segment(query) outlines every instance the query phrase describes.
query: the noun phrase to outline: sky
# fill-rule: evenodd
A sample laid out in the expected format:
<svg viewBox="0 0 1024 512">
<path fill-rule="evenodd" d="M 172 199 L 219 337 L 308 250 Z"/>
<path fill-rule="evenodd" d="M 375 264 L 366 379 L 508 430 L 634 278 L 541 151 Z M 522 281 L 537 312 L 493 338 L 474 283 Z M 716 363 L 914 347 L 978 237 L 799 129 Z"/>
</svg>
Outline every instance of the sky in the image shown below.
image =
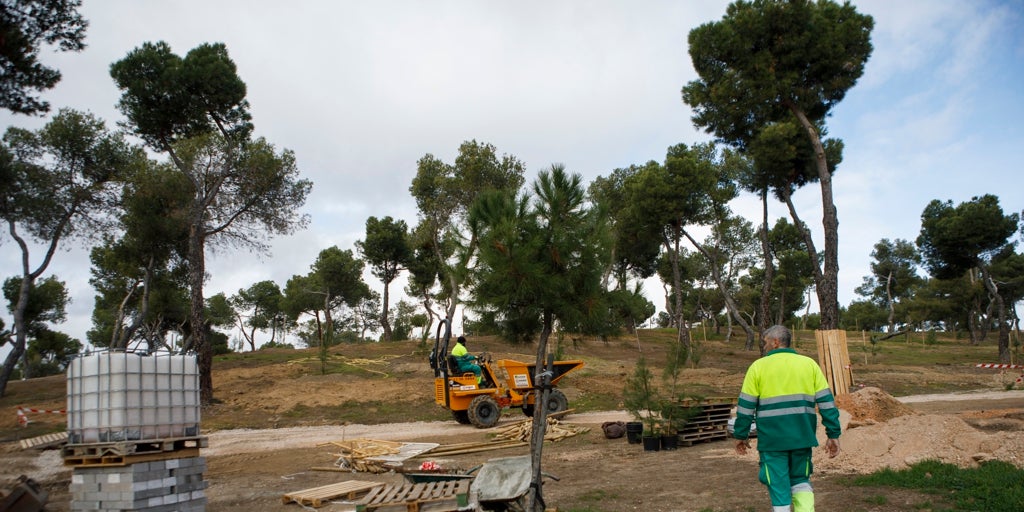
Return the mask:
<svg viewBox="0 0 1024 512">
<path fill-rule="evenodd" d="M 247 88 L 256 135 L 295 153 L 301 175 L 315 184 L 302 211 L 312 219 L 308 229 L 274 239 L 270 255 L 209 251 L 205 295 L 232 294 L 258 281 L 273 280 L 281 286 L 294 274 L 305 274 L 322 248 L 354 249 L 369 216 L 401 218 L 411 227 L 417 223 L 415 203 L 408 191 L 419 159 L 429 154 L 451 164 L 462 141 L 486 142 L 526 163 L 528 184 L 538 172 L 558 162 L 587 183 L 618 168 L 664 158 L 668 146 L 706 142 L 712 137 L 694 126 L 679 90 L 696 77 L 687 51 L 689 30 L 722 17 L 729 2 L 717 0 L 581 1 L 375 1 L 165 0 L 85 0 L 79 12 L 89 21 L 84 52 L 42 51 L 42 61 L 61 70 L 62 82 L 42 95 L 53 107 L 90 111 L 113 127 L 124 118 L 115 107 L 120 95 L 109 75 L 109 66 L 145 42 L 165 41 L 181 56 L 204 42 L 224 42 Z M 839 302 L 847 306 L 870 269 L 872 245 L 884 238 L 914 240 L 920 231 L 920 214 L 931 199 L 962 202 L 983 194 L 997 194 L 1005 213 L 1024 211 L 1024 180 L 1020 179 L 1024 144 L 1024 0 L 873 0 L 853 2 L 859 11 L 874 17 L 873 51 L 863 76 L 827 120 L 829 135 L 845 142 L 844 159 L 833 179 L 839 222 Z M 47 270 L 65 281 L 72 298 L 67 322 L 56 328 L 84 341 L 93 305 L 86 248 L 64 245 Z M 822 249 L 820 189 L 815 184 L 796 192 L 796 205 Z M 0 235 L 0 270 L 5 277 L 20 273 L 20 252 L 5 232 Z M 733 210 L 758 224 L 761 212 L 758 199 L 746 193 L 732 203 Z M 48 119 L 2 113 L 0 127 L 40 128 Z M 647 295 L 661 310 L 664 299 L 659 282 L 647 282 Z M 787 216 L 784 204 L 772 203 L 771 217 Z M 43 254 L 37 247 L 30 257 L 34 269 Z M 392 297 L 401 297 L 402 282 L 392 283 Z M 381 284 L 367 272 L 366 281 L 379 292 Z"/>
</svg>

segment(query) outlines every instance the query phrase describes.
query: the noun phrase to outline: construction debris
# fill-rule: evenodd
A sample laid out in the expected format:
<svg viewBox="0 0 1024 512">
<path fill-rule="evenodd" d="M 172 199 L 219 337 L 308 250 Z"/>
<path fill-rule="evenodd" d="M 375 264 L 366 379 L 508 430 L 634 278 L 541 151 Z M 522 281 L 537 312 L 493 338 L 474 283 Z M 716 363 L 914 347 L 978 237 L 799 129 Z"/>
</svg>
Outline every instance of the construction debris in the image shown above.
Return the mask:
<svg viewBox="0 0 1024 512">
<path fill-rule="evenodd" d="M 0 511 L 8 511 L 31 512 L 43 511 L 47 502 L 48 494 L 36 481 L 23 475 L 21 475 L 14 487 L 8 490 L 0 490 Z"/>
<path fill-rule="evenodd" d="M 311 469 L 316 470 L 336 471 L 335 470 L 381 473 L 391 471 L 401 467 L 403 461 L 425 453 L 439 446 L 437 443 L 407 443 L 366 439 L 356 439 L 344 441 L 336 441 L 322 444 L 317 446 L 331 445 L 342 449 L 341 453 L 335 454 L 338 458 L 334 467 L 326 468 L 317 467 Z"/>
</svg>

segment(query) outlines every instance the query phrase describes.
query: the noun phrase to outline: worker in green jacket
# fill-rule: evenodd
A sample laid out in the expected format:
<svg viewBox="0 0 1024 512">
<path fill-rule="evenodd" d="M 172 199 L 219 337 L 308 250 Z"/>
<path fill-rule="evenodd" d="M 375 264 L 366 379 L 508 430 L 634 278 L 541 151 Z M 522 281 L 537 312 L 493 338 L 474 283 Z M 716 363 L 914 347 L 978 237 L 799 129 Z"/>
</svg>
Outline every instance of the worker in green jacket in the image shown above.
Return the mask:
<svg viewBox="0 0 1024 512">
<path fill-rule="evenodd" d="M 476 363 L 477 357 L 469 353 L 466 347 L 466 338 L 463 336 L 459 336 L 456 341 L 456 345 L 452 349 L 451 354 L 455 359 L 459 366 L 458 371 L 463 372 L 473 372 L 477 379 L 477 383 L 480 384 L 482 379 L 482 371 L 479 365 Z"/>
<path fill-rule="evenodd" d="M 737 439 L 736 452 L 744 456 L 751 445 L 748 438 L 752 422 L 756 419 L 759 457 L 759 480 L 767 486 L 774 512 L 790 511 L 799 512 L 812 512 L 814 508 L 814 497 L 810 479 L 812 471 L 812 448 L 817 446 L 817 412 L 821 415 L 827 438 L 825 448 L 831 458 L 839 453 L 839 437 L 841 433 L 838 410 L 824 375 L 816 361 L 808 357 L 798 354 L 790 347 L 792 335 L 786 327 L 776 324 L 762 334 L 765 343 L 766 355 L 751 364 L 745 376 L 738 402 L 733 436 Z"/>
</svg>

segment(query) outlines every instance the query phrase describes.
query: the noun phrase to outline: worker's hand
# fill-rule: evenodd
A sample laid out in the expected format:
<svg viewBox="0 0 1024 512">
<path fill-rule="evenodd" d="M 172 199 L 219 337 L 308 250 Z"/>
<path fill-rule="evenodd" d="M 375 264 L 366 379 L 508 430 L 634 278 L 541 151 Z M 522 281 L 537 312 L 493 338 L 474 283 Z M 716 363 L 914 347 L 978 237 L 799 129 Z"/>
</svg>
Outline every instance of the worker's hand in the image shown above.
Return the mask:
<svg viewBox="0 0 1024 512">
<path fill-rule="evenodd" d="M 830 438 L 826 443 L 825 448 L 831 459 L 837 456 L 840 450 L 839 440 Z"/>
<path fill-rule="evenodd" d="M 738 440 L 735 449 L 737 454 L 742 455 L 746 455 L 747 451 L 751 447 L 749 439 L 745 439 L 743 440 Z"/>
</svg>

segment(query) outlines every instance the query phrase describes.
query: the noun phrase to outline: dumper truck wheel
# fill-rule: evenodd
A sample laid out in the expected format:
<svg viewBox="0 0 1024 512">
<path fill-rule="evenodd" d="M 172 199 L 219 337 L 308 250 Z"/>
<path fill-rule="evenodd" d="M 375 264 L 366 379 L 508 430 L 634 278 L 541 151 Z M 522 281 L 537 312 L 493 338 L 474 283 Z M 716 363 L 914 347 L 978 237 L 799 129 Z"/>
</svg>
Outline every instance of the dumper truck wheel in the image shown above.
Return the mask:
<svg viewBox="0 0 1024 512">
<path fill-rule="evenodd" d="M 471 424 L 468 414 L 468 412 L 464 410 L 460 411 L 456 410 L 452 410 L 451 412 L 454 419 L 460 424 Z"/>
<path fill-rule="evenodd" d="M 568 409 L 568 401 L 564 394 L 559 389 L 552 389 L 549 393 L 547 403 L 545 409 L 545 414 L 548 415 L 566 410 Z M 522 411 L 525 416 L 533 417 L 535 409 L 534 404 L 524 404 L 522 407 Z"/>
<path fill-rule="evenodd" d="M 548 415 L 564 411 L 568 409 L 568 400 L 564 393 L 557 389 L 550 389 L 545 406 L 545 414 Z"/>
<path fill-rule="evenodd" d="M 501 414 L 501 409 L 497 402 L 490 395 L 480 395 L 472 400 L 467 411 L 470 422 L 478 428 L 490 428 L 497 424 Z"/>
</svg>

